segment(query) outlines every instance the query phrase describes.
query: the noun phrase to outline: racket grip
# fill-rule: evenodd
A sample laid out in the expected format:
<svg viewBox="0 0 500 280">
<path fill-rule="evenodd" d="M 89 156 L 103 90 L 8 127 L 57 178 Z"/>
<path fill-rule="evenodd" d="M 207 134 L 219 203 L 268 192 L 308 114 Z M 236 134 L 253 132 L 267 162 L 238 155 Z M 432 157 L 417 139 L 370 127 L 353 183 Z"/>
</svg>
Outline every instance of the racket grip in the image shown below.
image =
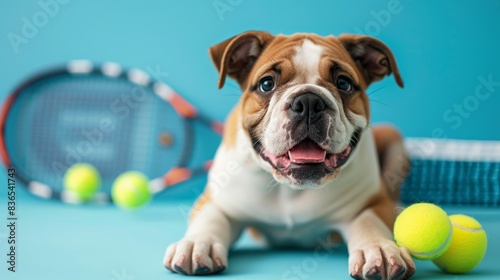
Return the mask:
<svg viewBox="0 0 500 280">
<path fill-rule="evenodd" d="M 173 168 L 163 176 L 163 179 L 165 188 L 179 183 L 187 180 L 193 177 L 193 175 L 190 169 L 186 168 L 178 167 L 174 167 L 176 168 Z"/>
<path fill-rule="evenodd" d="M 217 121 L 213 121 L 211 124 L 211 127 L 213 131 L 221 135 L 223 134 L 224 128 L 224 124 L 221 122 Z"/>
<path fill-rule="evenodd" d="M 206 173 L 211 168 L 213 161 L 211 160 L 204 163 L 201 167 L 192 169 L 188 168 L 180 167 L 174 167 L 163 176 L 163 182 L 165 188 L 175 185 L 188 180 L 198 175 Z"/>
</svg>

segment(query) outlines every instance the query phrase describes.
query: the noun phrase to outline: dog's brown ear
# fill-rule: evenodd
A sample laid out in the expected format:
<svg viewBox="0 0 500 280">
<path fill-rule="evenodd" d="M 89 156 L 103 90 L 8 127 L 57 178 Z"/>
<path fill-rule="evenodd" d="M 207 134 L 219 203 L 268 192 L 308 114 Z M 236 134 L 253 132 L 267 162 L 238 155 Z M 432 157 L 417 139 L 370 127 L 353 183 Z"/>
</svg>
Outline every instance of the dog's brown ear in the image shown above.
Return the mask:
<svg viewBox="0 0 500 280">
<path fill-rule="evenodd" d="M 359 69 L 363 75 L 368 86 L 372 82 L 377 81 L 392 73 L 398 85 L 403 89 L 403 81 L 401 77 L 394 57 L 390 49 L 382 42 L 372 37 L 359 35 L 343 34 L 338 37 L 339 39 L 356 63 Z"/>
<path fill-rule="evenodd" d="M 226 75 L 236 80 L 240 85 L 243 88 L 246 79 L 258 57 L 266 45 L 273 37 L 269 32 L 249 31 L 233 37 L 214 46 L 209 49 L 209 53 L 213 62 L 219 73 L 218 89 L 222 88 L 225 82 Z"/>
</svg>

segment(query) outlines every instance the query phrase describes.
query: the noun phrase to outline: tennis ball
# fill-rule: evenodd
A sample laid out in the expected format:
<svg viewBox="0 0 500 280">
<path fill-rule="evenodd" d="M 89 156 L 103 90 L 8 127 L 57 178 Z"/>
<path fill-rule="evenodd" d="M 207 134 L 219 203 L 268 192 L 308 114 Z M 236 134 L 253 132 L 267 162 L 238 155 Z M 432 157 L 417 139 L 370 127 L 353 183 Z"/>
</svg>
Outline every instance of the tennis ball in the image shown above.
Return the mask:
<svg viewBox="0 0 500 280">
<path fill-rule="evenodd" d="M 65 190 L 71 193 L 78 199 L 82 201 L 89 201 L 100 188 L 101 180 L 99 173 L 96 168 L 89 164 L 85 163 L 80 163 L 72 166 L 68 169 L 64 175 L 63 183 Z"/>
<path fill-rule="evenodd" d="M 124 173 L 117 177 L 113 184 L 112 189 L 112 198 L 115 204 L 125 209 L 132 209 L 140 207 L 146 204 L 151 198 L 151 193 L 149 187 L 149 181 L 147 177 L 143 174 L 139 172 L 134 171 L 130 171 Z"/>
<path fill-rule="evenodd" d="M 434 259 L 440 256 L 447 250 L 451 243 L 452 229 L 451 223 L 445 211 L 433 204 L 427 203 L 417 203 L 410 206 L 400 213 L 395 222 L 394 229 L 394 234 L 395 240 L 398 246 L 403 246 L 408 248 L 410 252 L 415 258 L 423 260 L 429 260 Z"/>
<path fill-rule="evenodd" d="M 465 215 L 451 215 L 450 218 L 453 228 L 453 233 L 450 247 L 443 255 L 433 261 L 435 265 L 439 267 L 442 271 L 450 273 L 465 273 L 470 271 L 481 262 L 486 252 L 487 246 L 487 237 L 479 222 L 473 218 Z"/>
</svg>

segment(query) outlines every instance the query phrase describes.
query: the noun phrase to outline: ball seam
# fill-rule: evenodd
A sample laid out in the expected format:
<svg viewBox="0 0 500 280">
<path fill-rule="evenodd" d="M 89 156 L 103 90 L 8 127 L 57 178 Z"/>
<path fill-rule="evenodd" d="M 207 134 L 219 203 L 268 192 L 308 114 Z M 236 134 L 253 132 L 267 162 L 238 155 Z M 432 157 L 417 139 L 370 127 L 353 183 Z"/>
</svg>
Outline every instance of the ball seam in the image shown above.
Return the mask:
<svg viewBox="0 0 500 280">
<path fill-rule="evenodd" d="M 396 239 L 395 241 L 408 249 L 413 256 L 425 258 L 433 255 L 438 253 L 444 249 L 451 241 L 453 230 L 451 227 L 450 230 L 444 242 L 440 246 L 440 247 L 430 252 L 420 252 L 412 250 L 407 246 L 403 243 L 399 241 Z"/>
<path fill-rule="evenodd" d="M 472 232 L 481 232 L 484 230 L 480 227 L 481 228 L 469 228 L 461 225 L 454 222 L 452 222 L 452 226 L 465 231 Z"/>
</svg>

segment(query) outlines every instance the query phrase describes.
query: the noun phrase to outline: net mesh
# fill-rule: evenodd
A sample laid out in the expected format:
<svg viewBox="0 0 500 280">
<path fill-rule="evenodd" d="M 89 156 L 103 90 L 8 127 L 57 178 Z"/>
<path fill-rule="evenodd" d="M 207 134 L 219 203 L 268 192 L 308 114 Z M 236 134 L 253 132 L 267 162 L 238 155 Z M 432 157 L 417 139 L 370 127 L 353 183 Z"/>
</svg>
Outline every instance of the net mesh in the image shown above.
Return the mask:
<svg viewBox="0 0 500 280">
<path fill-rule="evenodd" d="M 500 206 L 500 142 L 485 141 L 444 140 L 432 139 L 407 139 L 406 145 L 411 158 L 411 171 L 402 188 L 402 201 L 406 203 L 423 202 L 431 202 L 443 205 L 465 205 L 488 206 Z"/>
</svg>

